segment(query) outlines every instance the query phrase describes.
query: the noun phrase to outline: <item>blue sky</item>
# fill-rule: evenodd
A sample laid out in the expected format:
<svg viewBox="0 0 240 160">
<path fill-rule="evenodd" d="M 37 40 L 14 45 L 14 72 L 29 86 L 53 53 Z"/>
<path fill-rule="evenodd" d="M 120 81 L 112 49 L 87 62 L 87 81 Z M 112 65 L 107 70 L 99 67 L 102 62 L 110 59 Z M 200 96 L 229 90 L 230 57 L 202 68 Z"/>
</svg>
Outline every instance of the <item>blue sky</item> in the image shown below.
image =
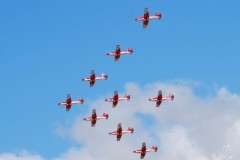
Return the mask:
<svg viewBox="0 0 240 160">
<path fill-rule="evenodd" d="M 188 0 L 180 1 L 140 1 L 135 0 L 129 1 L 125 0 L 117 1 L 104 0 L 80 1 L 75 0 L 67 1 L 35 1 L 25 0 L 21 1 L 13 0 L 0 0 L 0 94 L 1 100 L 0 127 L 0 152 L 14 152 L 25 149 L 48 158 L 56 156 L 71 146 L 82 146 L 71 139 L 59 137 L 55 133 L 55 128 L 60 124 L 64 126 L 71 126 L 75 118 L 89 112 L 90 102 L 103 96 L 111 95 L 114 90 L 125 92 L 124 85 L 132 81 L 142 87 L 146 84 L 160 82 L 172 82 L 176 80 L 194 80 L 211 87 L 202 93 L 201 89 L 195 93 L 203 96 L 214 90 L 214 86 L 223 86 L 235 93 L 239 93 L 240 45 L 240 12 L 239 8 L 240 2 L 236 0 L 229 1 L 213 0 L 192 1 Z M 86 103 L 80 106 L 75 107 L 67 114 L 64 109 L 57 106 L 57 102 L 65 100 L 67 93 L 71 93 L 73 99 L 80 97 L 84 98 Z M 133 19 L 142 15 L 145 7 L 149 8 L 149 14 L 162 13 L 162 19 L 150 21 L 147 29 L 142 29 L 142 22 L 137 22 Z M 106 81 L 97 81 L 94 87 L 90 88 L 88 83 L 82 82 L 80 78 L 89 76 L 91 69 L 95 69 L 96 74 L 107 73 L 110 78 Z M 106 53 L 115 50 L 116 44 L 120 44 L 122 49 L 133 48 L 134 52 L 130 55 L 122 56 L 118 62 L 113 61 L 113 57 L 107 57 Z"/>
</svg>

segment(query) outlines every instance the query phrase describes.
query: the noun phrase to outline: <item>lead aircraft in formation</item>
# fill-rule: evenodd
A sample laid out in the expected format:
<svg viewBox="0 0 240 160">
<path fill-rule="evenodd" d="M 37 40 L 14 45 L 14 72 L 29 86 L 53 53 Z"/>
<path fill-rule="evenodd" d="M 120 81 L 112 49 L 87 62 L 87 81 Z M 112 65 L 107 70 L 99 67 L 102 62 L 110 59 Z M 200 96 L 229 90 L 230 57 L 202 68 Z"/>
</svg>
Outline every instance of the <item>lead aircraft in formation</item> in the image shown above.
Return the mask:
<svg viewBox="0 0 240 160">
<path fill-rule="evenodd" d="M 89 121 L 91 121 L 91 127 L 94 127 L 97 121 L 97 120 L 102 119 L 108 119 L 109 115 L 107 113 L 103 113 L 102 116 L 97 116 L 96 111 L 96 109 L 93 109 L 92 112 L 92 116 L 87 117 L 82 120 Z"/>
<path fill-rule="evenodd" d="M 119 96 L 118 93 L 118 91 L 114 91 L 114 96 L 111 98 L 106 98 L 105 101 L 110 102 L 112 102 L 112 107 L 116 107 L 118 103 L 118 101 L 124 100 L 128 100 L 129 102 L 130 98 L 130 95 L 128 94 L 124 94 L 123 96 Z"/>
<path fill-rule="evenodd" d="M 149 98 L 149 101 L 155 101 L 156 103 L 156 107 L 159 107 L 161 104 L 163 100 L 173 100 L 174 99 L 174 95 L 172 94 L 168 94 L 167 96 L 163 97 L 162 95 L 162 91 L 160 90 L 159 89 L 157 97 L 153 98 Z"/>
<path fill-rule="evenodd" d="M 112 52 L 107 53 L 108 56 L 115 56 L 115 61 L 119 61 L 118 60 L 120 57 L 120 55 L 127 54 L 132 54 L 133 53 L 133 49 L 129 48 L 125 49 L 127 50 L 122 51 L 121 52 L 120 45 L 116 45 L 116 50 Z"/>
<path fill-rule="evenodd" d="M 157 152 L 158 149 L 157 146 L 153 146 L 149 149 L 146 148 L 146 144 L 144 141 L 142 144 L 142 148 L 138 150 L 133 150 L 133 153 L 137 153 L 141 154 L 140 158 L 143 159 L 145 156 L 147 152 L 151 152 L 152 151 Z"/>
<path fill-rule="evenodd" d="M 161 19 L 162 15 L 159 13 L 154 14 L 156 15 L 150 16 L 149 17 L 149 13 L 148 8 L 145 8 L 144 11 L 144 16 L 142 16 L 134 19 L 138 21 L 143 21 L 143 28 L 146 28 L 148 26 L 149 20 L 154 19 Z"/>
<path fill-rule="evenodd" d="M 134 132 L 134 128 L 130 127 L 129 126 L 127 130 L 123 130 L 121 124 L 122 123 L 119 123 L 116 131 L 110 132 L 109 131 L 109 135 L 116 135 L 117 137 L 117 141 L 121 141 L 120 140 L 122 136 L 122 134 L 129 133 L 133 134 L 132 133 Z"/>
<path fill-rule="evenodd" d="M 69 111 L 70 110 L 72 105 L 75 104 L 79 104 L 77 103 L 81 104 L 85 101 L 81 98 L 76 99 L 78 100 L 72 101 L 71 96 L 70 94 L 67 94 L 67 98 L 65 102 L 59 102 L 58 105 L 65 106 L 66 106 L 66 111 Z"/>
<path fill-rule="evenodd" d="M 93 87 L 95 83 L 96 80 L 106 80 L 108 77 L 108 75 L 104 73 L 103 72 L 101 76 L 97 76 L 96 77 L 95 72 L 96 71 L 92 70 L 91 71 L 90 77 L 86 78 L 82 78 L 82 81 L 89 81 L 90 83 L 90 87 Z"/>
</svg>

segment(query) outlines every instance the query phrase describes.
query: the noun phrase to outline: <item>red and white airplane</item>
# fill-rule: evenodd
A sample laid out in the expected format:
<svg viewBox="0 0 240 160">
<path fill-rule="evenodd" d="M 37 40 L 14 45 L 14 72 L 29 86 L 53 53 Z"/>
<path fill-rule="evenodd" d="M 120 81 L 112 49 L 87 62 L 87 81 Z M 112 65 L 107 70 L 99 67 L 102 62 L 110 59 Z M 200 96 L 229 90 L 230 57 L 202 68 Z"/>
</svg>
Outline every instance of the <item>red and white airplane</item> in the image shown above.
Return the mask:
<svg viewBox="0 0 240 160">
<path fill-rule="evenodd" d="M 130 127 L 129 126 L 127 130 L 122 130 L 121 122 L 120 124 L 119 122 L 117 130 L 112 132 L 109 132 L 110 135 L 117 135 L 117 141 L 121 141 L 120 140 L 122 136 L 122 134 L 127 133 L 131 133 L 131 135 L 134 131 L 134 128 Z"/>
<path fill-rule="evenodd" d="M 97 116 L 96 111 L 96 109 L 93 109 L 92 112 L 92 116 L 84 118 L 83 120 L 87 121 L 91 121 L 91 126 L 94 127 L 97 121 L 97 120 L 102 119 L 108 119 L 109 115 L 107 113 L 103 113 L 102 116 Z"/>
<path fill-rule="evenodd" d="M 146 28 L 149 22 L 149 20 L 154 19 L 160 19 L 162 15 L 159 13 L 157 13 L 153 16 L 149 16 L 149 13 L 148 8 L 145 8 L 144 11 L 144 16 L 136 18 L 134 19 L 138 21 L 143 21 L 143 28 Z"/>
<path fill-rule="evenodd" d="M 141 158 L 142 160 L 145 156 L 147 152 L 149 152 L 153 151 L 157 152 L 158 149 L 157 146 L 153 146 L 149 149 L 146 149 L 146 144 L 144 141 L 142 144 L 142 148 L 138 150 L 134 150 L 133 153 L 140 153 L 141 154 Z"/>
<path fill-rule="evenodd" d="M 76 101 L 72 101 L 71 96 L 70 94 L 67 94 L 67 98 L 65 102 L 61 102 L 57 104 L 60 105 L 66 106 L 66 111 L 69 111 L 71 109 L 71 105 L 73 104 L 77 104 L 78 103 L 82 104 L 84 101 L 82 98 L 78 98 Z"/>
<path fill-rule="evenodd" d="M 121 51 L 120 46 L 121 45 L 116 45 L 116 51 L 110 52 L 106 54 L 109 56 L 115 56 L 115 61 L 119 61 L 118 60 L 120 57 L 120 55 L 127 54 L 132 54 L 133 53 L 133 49 L 129 48 L 125 49 L 127 50 Z"/>
<path fill-rule="evenodd" d="M 105 101 L 109 102 L 113 102 L 113 103 L 112 107 L 116 107 L 118 103 L 118 101 L 124 100 L 128 100 L 129 102 L 130 98 L 130 95 L 126 94 L 125 94 L 121 97 L 118 96 L 118 91 L 114 91 L 114 96 L 111 98 L 106 98 Z"/>
<path fill-rule="evenodd" d="M 149 98 L 149 101 L 156 101 L 156 107 L 159 107 L 163 100 L 173 100 L 174 99 L 174 95 L 172 94 L 168 94 L 168 95 L 164 97 L 162 96 L 162 92 L 160 89 L 158 92 L 158 96 L 154 98 Z"/>
<path fill-rule="evenodd" d="M 82 78 L 82 81 L 90 81 L 90 87 L 94 86 L 96 80 L 102 80 L 100 79 L 106 80 L 108 78 L 107 74 L 103 73 L 102 74 L 101 76 L 97 76 L 95 75 L 95 71 L 93 70 L 91 70 L 91 74 L 90 77 L 86 78 Z"/>
</svg>

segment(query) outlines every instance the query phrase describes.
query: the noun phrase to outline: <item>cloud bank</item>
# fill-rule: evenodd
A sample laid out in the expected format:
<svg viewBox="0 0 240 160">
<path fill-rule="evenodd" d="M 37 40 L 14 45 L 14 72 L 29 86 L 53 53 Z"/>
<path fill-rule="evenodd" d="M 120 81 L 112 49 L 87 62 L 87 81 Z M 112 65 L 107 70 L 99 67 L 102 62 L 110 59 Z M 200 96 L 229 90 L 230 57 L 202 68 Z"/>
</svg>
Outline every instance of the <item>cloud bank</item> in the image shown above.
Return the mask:
<svg viewBox="0 0 240 160">
<path fill-rule="evenodd" d="M 56 157 L 51 158 L 55 160 L 75 160 L 79 159 L 92 160 L 98 159 L 99 160 L 113 159 L 117 160 L 128 159 L 139 159 L 140 155 L 132 153 L 133 149 L 141 149 L 141 142 L 146 142 L 148 148 L 154 145 L 158 145 L 158 152 L 151 153 L 147 153 L 145 159 L 177 160 L 181 159 L 188 160 L 212 160 L 212 154 L 222 149 L 223 146 L 229 145 L 231 149 L 228 154 L 231 154 L 233 160 L 240 156 L 238 149 L 240 146 L 240 107 L 240 95 L 229 92 L 226 88 L 222 87 L 215 90 L 215 95 L 200 96 L 195 93 L 196 88 L 203 87 L 199 83 L 185 82 L 173 82 L 171 83 L 161 83 L 149 84 L 141 87 L 134 83 L 129 83 L 125 85 L 126 92 L 131 95 L 131 101 L 120 101 L 115 109 L 109 102 L 105 102 L 103 97 L 94 101 L 89 107 L 89 112 L 87 116 L 91 115 L 91 109 L 95 108 L 98 114 L 106 112 L 110 115 L 108 120 L 103 119 L 98 121 L 95 127 L 91 127 L 90 123 L 82 120 L 83 115 L 80 115 L 73 123 L 72 127 L 58 130 L 59 134 L 77 142 L 83 147 L 77 148 L 73 147 Z M 175 95 L 174 101 L 164 101 L 160 107 L 155 107 L 155 102 L 149 102 L 148 98 L 156 96 L 159 89 L 163 90 L 163 95 L 170 93 Z M 121 141 L 117 142 L 115 136 L 108 135 L 108 132 L 115 130 L 120 121 L 124 129 L 130 126 L 135 128 L 134 134 L 127 134 L 123 135 Z M 45 159 L 40 156 L 30 155 L 20 155 L 1 153 L 0 160 L 7 159 L 6 156 L 9 156 L 8 160 L 40 160 Z M 114 93 L 109 93 L 109 98 Z"/>
</svg>

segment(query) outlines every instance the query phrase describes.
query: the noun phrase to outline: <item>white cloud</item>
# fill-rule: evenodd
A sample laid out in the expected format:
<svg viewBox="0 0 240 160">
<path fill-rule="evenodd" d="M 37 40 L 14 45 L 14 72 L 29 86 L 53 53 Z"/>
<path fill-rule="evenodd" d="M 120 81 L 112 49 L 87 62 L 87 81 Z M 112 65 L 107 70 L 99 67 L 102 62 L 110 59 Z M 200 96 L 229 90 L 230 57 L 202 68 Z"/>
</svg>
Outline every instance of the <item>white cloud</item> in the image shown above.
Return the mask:
<svg viewBox="0 0 240 160">
<path fill-rule="evenodd" d="M 95 127 L 91 127 L 89 121 L 82 121 L 83 115 L 80 115 L 75 121 L 70 129 L 62 126 L 56 130 L 58 134 L 71 139 L 81 144 L 84 147 L 76 148 L 70 148 L 68 151 L 53 159 L 58 160 L 70 160 L 81 159 L 92 160 L 96 159 L 100 160 L 113 159 L 117 160 L 128 159 L 139 159 L 139 155 L 131 153 L 133 149 L 140 149 L 143 141 L 147 143 L 147 147 L 154 145 L 158 146 L 158 152 L 154 153 L 148 153 L 145 158 L 147 159 L 176 160 L 182 159 L 189 160 L 211 160 L 211 155 L 225 145 L 230 145 L 232 149 L 231 154 L 235 157 L 239 157 L 237 150 L 240 146 L 239 144 L 240 134 L 240 96 L 230 92 L 224 87 L 216 89 L 214 96 L 212 94 L 202 97 L 195 94 L 195 88 L 204 86 L 197 82 L 182 82 L 163 83 L 149 84 L 141 88 L 134 83 L 129 83 L 125 85 L 125 91 L 131 95 L 131 101 L 121 101 L 116 108 L 112 108 L 111 103 L 105 102 L 103 97 L 93 102 L 90 106 L 88 116 L 91 114 L 91 109 L 96 108 L 98 114 L 105 112 L 109 113 L 109 120 L 99 120 Z M 116 130 L 118 122 L 122 123 L 123 128 L 130 126 L 135 128 L 134 134 L 124 134 L 120 142 L 116 142 L 116 137 L 108 135 L 108 131 Z M 155 107 L 155 102 L 148 102 L 148 98 L 156 96 L 159 89 L 163 90 L 163 94 L 173 93 L 176 98 L 172 101 L 164 101 L 159 108 Z M 151 125 L 151 120 L 155 121 Z M 108 96 L 112 96 L 111 92 Z"/>
<path fill-rule="evenodd" d="M 193 160 L 209 160 L 209 158 L 205 155 L 204 154 L 196 144 L 195 146 L 194 140 L 191 140 L 183 127 L 179 126 L 176 126 L 169 130 L 163 133 L 161 133 L 162 141 L 162 147 L 163 151 L 160 152 L 162 152 L 161 159 L 165 159 L 178 160 L 180 159 L 189 160 L 195 159 Z"/>
<path fill-rule="evenodd" d="M 201 83 L 181 82 L 148 84 L 142 88 L 133 83 L 126 84 L 125 89 L 131 96 L 130 102 L 120 102 L 117 108 L 111 108 L 111 104 L 104 102 L 104 97 L 94 102 L 91 106 L 97 109 L 97 113 L 108 112 L 110 116 L 108 121 L 103 120 L 99 121 L 95 128 L 91 128 L 89 122 L 84 122 L 80 117 L 76 120 L 72 128 L 69 132 L 69 136 L 80 143 L 84 144 L 85 148 L 79 149 L 81 151 L 86 150 L 90 153 L 88 159 L 122 159 L 124 158 L 139 159 L 139 155 L 134 155 L 131 150 L 140 148 L 144 140 L 149 148 L 153 145 L 159 145 L 159 152 L 155 153 L 150 153 L 145 157 L 152 158 L 160 158 L 164 160 L 171 159 L 171 160 L 184 159 L 188 160 L 192 159 L 207 160 L 211 159 L 212 153 L 227 144 L 232 143 L 230 139 L 228 141 L 225 137 L 230 132 L 228 128 L 234 125 L 236 131 L 236 124 L 240 119 L 238 115 L 240 114 L 240 99 L 239 95 L 231 93 L 224 87 L 217 89 L 215 95 L 203 97 L 198 96 L 194 94 L 194 87 L 201 87 Z M 124 127 L 133 126 L 136 132 L 132 135 L 123 135 L 121 142 L 115 142 L 115 137 L 107 135 L 108 132 L 116 129 L 116 126 L 120 121 Z M 154 103 L 148 101 L 148 97 L 154 97 L 161 88 L 164 94 L 173 93 L 175 97 L 174 101 L 164 101 L 160 107 L 156 108 Z M 149 120 L 147 118 L 156 120 L 153 125 L 146 123 L 142 123 Z M 234 138 L 240 138 L 240 136 L 235 130 Z M 136 116 L 136 113 L 140 113 L 141 116 Z M 145 127 L 143 124 L 149 124 Z"/>
<path fill-rule="evenodd" d="M 227 133 L 225 139 L 226 137 L 225 141 L 229 144 L 227 145 L 230 145 L 230 153 L 229 153 L 233 158 L 234 159 L 238 159 L 236 158 L 240 157 L 240 151 L 239 153 L 240 143 L 240 120 L 237 121 L 231 126 L 227 129 Z"/>
</svg>

